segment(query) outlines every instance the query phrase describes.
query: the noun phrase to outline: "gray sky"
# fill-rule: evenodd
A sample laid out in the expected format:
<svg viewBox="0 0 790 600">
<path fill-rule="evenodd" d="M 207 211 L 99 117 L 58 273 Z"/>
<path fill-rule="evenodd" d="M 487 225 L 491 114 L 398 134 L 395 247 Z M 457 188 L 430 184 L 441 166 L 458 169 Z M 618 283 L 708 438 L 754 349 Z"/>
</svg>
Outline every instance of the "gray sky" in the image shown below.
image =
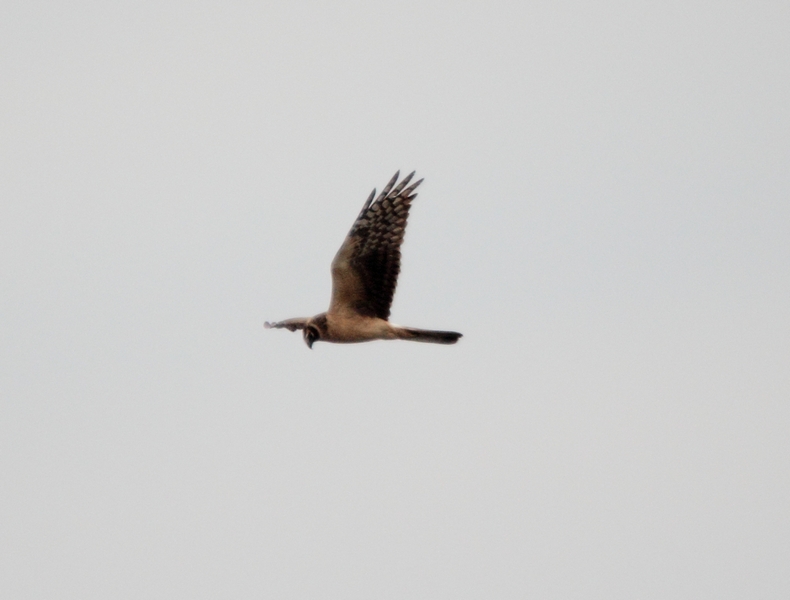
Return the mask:
<svg viewBox="0 0 790 600">
<path fill-rule="evenodd" d="M 0 11 L 0 594 L 4 598 L 112 599 L 233 598 L 601 598 L 790 598 L 790 6 L 786 2 L 290 3 L 51 3 L 10 1 Z M 329 263 L 372 187 L 382 187 L 397 168 L 427 178 L 412 211 L 392 321 L 465 333 L 456 347 L 382 342 L 348 346 L 317 344 L 310 352 L 296 333 L 263 330 L 263 321 L 316 314 L 329 305 Z"/>
</svg>

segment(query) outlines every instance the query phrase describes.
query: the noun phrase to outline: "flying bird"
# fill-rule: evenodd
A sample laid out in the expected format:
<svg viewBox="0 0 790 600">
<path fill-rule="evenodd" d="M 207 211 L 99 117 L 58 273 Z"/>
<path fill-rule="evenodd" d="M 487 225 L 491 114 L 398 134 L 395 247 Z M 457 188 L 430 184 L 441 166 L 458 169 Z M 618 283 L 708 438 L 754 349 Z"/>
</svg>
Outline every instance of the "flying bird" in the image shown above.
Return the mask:
<svg viewBox="0 0 790 600">
<path fill-rule="evenodd" d="M 400 250 L 411 204 L 417 195 L 414 191 L 421 183 L 422 179 L 406 187 L 415 175 L 414 171 L 398 183 L 398 171 L 377 197 L 375 188 L 367 199 L 360 213 L 332 262 L 332 294 L 329 308 L 326 312 L 307 318 L 295 318 L 273 323 L 265 322 L 265 328 L 285 328 L 291 331 L 302 330 L 305 343 L 311 348 L 314 342 L 352 343 L 396 339 L 454 345 L 463 334 L 457 332 L 428 330 L 397 326 L 389 322 L 390 310 L 400 270 Z"/>
</svg>

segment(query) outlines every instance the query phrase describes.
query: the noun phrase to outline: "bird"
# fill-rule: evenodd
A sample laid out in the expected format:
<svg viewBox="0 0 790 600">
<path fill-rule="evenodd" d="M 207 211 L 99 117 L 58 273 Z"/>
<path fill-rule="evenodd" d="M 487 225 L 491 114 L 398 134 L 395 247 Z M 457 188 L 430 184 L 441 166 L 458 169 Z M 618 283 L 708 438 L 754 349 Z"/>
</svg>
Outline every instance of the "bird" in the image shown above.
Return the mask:
<svg viewBox="0 0 790 600">
<path fill-rule="evenodd" d="M 414 176 L 413 172 L 398 182 L 400 171 L 397 171 L 377 198 L 374 188 L 331 263 L 332 287 L 330 304 L 327 311 L 311 317 L 293 318 L 278 322 L 265 322 L 264 328 L 285 328 L 292 332 L 301 330 L 306 344 L 311 349 L 316 341 L 339 343 L 356 343 L 377 340 L 403 340 L 454 345 L 463 334 L 457 332 L 429 330 L 398 326 L 389 322 L 390 311 L 400 269 L 400 247 L 403 241 L 410 207 L 417 195 L 414 190 L 423 182 L 422 178 L 408 186 Z"/>
</svg>

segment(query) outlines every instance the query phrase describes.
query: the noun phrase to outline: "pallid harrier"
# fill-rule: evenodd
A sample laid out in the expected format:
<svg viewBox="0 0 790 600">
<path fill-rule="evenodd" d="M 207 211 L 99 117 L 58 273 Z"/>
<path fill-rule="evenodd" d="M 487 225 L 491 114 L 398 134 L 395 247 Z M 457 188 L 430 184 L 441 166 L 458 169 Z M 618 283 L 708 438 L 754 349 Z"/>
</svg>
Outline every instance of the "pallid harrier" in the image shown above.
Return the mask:
<svg viewBox="0 0 790 600">
<path fill-rule="evenodd" d="M 453 345 L 463 335 L 458 332 L 426 330 L 397 326 L 387 322 L 400 268 L 400 251 L 411 203 L 416 197 L 414 191 L 423 180 L 406 187 L 414 175 L 414 171 L 395 186 L 399 176 L 397 172 L 374 202 L 376 190 L 371 193 L 331 264 L 332 282 L 332 293 L 329 310 L 310 318 L 296 318 L 274 323 L 265 322 L 265 328 L 285 328 L 291 331 L 302 329 L 305 342 L 311 348 L 315 341 L 347 343 L 397 339 Z"/>
</svg>

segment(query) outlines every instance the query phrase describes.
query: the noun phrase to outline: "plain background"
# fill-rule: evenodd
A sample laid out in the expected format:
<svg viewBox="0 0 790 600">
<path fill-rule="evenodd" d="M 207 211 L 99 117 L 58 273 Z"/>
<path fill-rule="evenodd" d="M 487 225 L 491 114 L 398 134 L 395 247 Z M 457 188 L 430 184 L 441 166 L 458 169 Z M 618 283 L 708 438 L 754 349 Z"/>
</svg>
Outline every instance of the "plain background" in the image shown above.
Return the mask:
<svg viewBox="0 0 790 600">
<path fill-rule="evenodd" d="M 790 588 L 790 3 L 775 2 L 24 2 L 11 0 L 0 11 L 0 596 L 11 599 L 334 598 L 787 599 Z M 329 263 L 372 187 L 381 188 L 397 168 L 426 178 L 412 212 L 392 321 L 465 333 L 456 347 L 387 342 L 307 349 L 299 335 L 262 329 L 263 322 L 325 311 L 330 291 Z"/>
</svg>

